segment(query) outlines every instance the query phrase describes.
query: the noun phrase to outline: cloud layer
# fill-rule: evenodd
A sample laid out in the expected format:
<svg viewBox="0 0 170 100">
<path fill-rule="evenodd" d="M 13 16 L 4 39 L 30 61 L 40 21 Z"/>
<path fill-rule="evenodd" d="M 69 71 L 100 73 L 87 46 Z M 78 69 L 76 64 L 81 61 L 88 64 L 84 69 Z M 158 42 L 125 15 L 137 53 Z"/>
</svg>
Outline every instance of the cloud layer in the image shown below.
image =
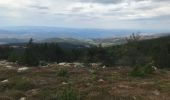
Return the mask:
<svg viewBox="0 0 170 100">
<path fill-rule="evenodd" d="M 131 29 L 129 28 L 144 29 L 168 29 L 170 25 L 170 0 L 1 0 L 0 3 L 0 22 L 3 24 L 0 26 L 25 25 L 35 25 L 42 26 L 40 25 L 49 26 L 54 26 L 75 27 L 99 28 L 126 28 Z"/>
</svg>

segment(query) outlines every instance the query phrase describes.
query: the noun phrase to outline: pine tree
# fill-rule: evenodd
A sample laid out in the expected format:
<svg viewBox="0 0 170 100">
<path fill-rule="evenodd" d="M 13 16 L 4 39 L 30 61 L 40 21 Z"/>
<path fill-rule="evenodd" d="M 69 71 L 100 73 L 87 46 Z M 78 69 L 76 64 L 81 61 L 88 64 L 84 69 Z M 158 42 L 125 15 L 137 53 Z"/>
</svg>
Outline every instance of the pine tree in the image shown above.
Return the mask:
<svg viewBox="0 0 170 100">
<path fill-rule="evenodd" d="M 28 43 L 23 56 L 22 58 L 22 60 L 23 58 L 22 63 L 27 65 L 30 66 L 35 66 L 39 65 L 39 61 L 37 56 L 35 52 L 34 51 L 33 46 L 34 46 L 32 37 L 29 42 L 30 43 Z"/>
</svg>

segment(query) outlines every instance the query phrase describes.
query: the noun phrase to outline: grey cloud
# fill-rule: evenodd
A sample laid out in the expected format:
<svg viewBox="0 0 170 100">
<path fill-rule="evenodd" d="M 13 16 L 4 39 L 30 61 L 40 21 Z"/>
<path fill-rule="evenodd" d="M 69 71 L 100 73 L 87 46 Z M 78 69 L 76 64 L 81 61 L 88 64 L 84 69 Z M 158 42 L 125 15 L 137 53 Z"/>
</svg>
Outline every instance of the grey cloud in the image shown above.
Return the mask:
<svg viewBox="0 0 170 100">
<path fill-rule="evenodd" d="M 115 3 L 113 4 L 120 3 L 124 0 L 79 0 L 82 2 L 86 2 L 97 3 L 108 4 L 112 4 Z"/>
<path fill-rule="evenodd" d="M 133 0 L 137 2 L 146 1 L 159 2 L 167 2 L 168 1 L 169 3 L 170 0 Z"/>
<path fill-rule="evenodd" d="M 70 10 L 73 12 L 78 12 L 84 9 L 83 7 L 75 7 Z"/>
<path fill-rule="evenodd" d="M 143 11 L 157 9 L 155 8 L 159 8 L 160 7 L 153 5 L 149 5 L 151 6 L 141 6 L 136 8 L 136 10 L 143 10 Z"/>
<path fill-rule="evenodd" d="M 39 9 L 42 10 L 48 10 L 50 8 L 46 6 L 42 6 L 32 5 L 28 7 Z"/>
<path fill-rule="evenodd" d="M 151 1 L 156 1 L 163 2 L 168 1 L 169 3 L 170 0 L 153 0 Z"/>
<path fill-rule="evenodd" d="M 72 18 L 76 18 L 77 20 L 80 19 L 100 19 L 100 18 L 96 16 L 92 16 L 87 14 L 79 14 L 67 13 L 68 14 L 64 13 L 55 13 L 54 16 L 59 17 L 64 17 L 68 18 L 66 17 Z"/>
</svg>

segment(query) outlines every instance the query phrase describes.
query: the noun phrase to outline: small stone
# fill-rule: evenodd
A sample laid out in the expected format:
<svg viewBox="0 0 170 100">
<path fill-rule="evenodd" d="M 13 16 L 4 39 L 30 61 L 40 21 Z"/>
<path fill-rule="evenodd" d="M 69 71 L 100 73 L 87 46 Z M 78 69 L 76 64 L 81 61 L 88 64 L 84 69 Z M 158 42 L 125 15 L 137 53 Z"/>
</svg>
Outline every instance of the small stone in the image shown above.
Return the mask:
<svg viewBox="0 0 170 100">
<path fill-rule="evenodd" d="M 101 68 L 105 69 L 107 67 L 105 65 Z"/>
<path fill-rule="evenodd" d="M 62 83 L 63 85 L 67 85 L 69 83 L 63 82 Z"/>
<path fill-rule="evenodd" d="M 137 100 L 136 96 L 133 96 L 133 99 L 136 100 Z"/>
<path fill-rule="evenodd" d="M 153 91 L 153 94 L 158 96 L 159 94 L 160 96 L 160 92 L 158 90 L 154 90 L 156 91 Z"/>
<path fill-rule="evenodd" d="M 26 97 L 21 97 L 20 100 L 26 100 Z"/>
<path fill-rule="evenodd" d="M 88 83 L 85 85 L 89 86 L 92 84 Z"/>
<path fill-rule="evenodd" d="M 33 89 L 28 91 L 27 90 L 26 94 L 29 95 L 33 96 L 38 94 L 38 89 Z"/>
<path fill-rule="evenodd" d="M 100 79 L 97 81 L 103 83 L 105 81 L 102 79 Z"/>
<path fill-rule="evenodd" d="M 124 85 L 118 85 L 119 88 L 129 89 L 133 88 L 125 85 Z"/>
<path fill-rule="evenodd" d="M 152 66 L 152 70 L 153 68 L 155 72 L 156 71 L 159 69 L 155 66 Z"/>
</svg>

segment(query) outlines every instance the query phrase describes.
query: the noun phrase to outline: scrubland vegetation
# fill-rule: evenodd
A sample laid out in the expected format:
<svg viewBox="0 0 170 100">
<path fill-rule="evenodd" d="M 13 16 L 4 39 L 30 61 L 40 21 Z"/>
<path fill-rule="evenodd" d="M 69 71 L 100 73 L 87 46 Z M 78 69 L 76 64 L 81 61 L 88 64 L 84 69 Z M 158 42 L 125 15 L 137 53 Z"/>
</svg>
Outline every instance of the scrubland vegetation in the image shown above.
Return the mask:
<svg viewBox="0 0 170 100">
<path fill-rule="evenodd" d="M 169 69 L 170 65 L 170 36 L 155 39 L 147 40 L 141 40 L 139 35 L 134 34 L 127 38 L 127 42 L 126 44 L 111 46 L 112 47 L 93 46 L 88 48 L 84 48 L 66 49 L 62 48 L 55 43 L 44 43 L 42 44 L 34 43 L 32 39 L 29 42 L 24 48 L 14 48 L 7 46 L 0 46 L 0 56 L 1 60 L 8 60 L 0 63 L 0 99 L 7 100 L 16 100 L 20 99 L 25 100 L 26 98 L 29 100 L 97 100 L 170 100 L 170 73 Z M 4 64 L 8 62 L 10 64 Z M 22 69 L 19 70 L 20 66 Z M 27 69 L 23 67 L 27 67 Z"/>
</svg>

